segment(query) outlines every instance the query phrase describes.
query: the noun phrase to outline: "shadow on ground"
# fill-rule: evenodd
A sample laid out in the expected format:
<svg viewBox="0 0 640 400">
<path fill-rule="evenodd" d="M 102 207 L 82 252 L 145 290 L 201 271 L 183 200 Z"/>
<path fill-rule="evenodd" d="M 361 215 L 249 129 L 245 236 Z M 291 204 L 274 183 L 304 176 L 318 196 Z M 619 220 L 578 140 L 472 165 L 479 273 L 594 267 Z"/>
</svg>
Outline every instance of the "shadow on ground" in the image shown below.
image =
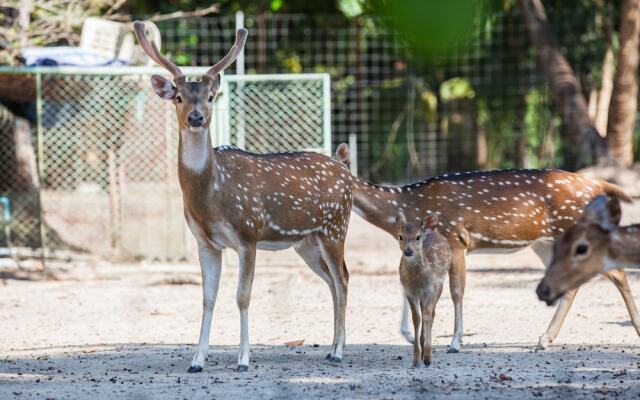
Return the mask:
<svg viewBox="0 0 640 400">
<path fill-rule="evenodd" d="M 640 348 L 585 346 L 569 346 L 538 353 L 525 345 L 468 346 L 459 354 L 447 354 L 445 347 L 436 347 L 432 367 L 417 369 L 411 368 L 410 346 L 368 345 L 348 345 L 343 363 L 333 364 L 323 360 L 329 349 L 325 346 L 313 347 L 253 346 L 250 371 L 242 373 L 235 372 L 236 346 L 211 346 L 205 370 L 197 375 L 186 373 L 192 353 L 192 345 L 172 345 L 123 344 L 24 350 L 6 358 L 0 358 L 0 398 L 124 398 L 145 399 L 168 398 L 359 398 L 364 399 L 403 398 L 589 398 L 638 398 L 640 394 Z"/>
</svg>

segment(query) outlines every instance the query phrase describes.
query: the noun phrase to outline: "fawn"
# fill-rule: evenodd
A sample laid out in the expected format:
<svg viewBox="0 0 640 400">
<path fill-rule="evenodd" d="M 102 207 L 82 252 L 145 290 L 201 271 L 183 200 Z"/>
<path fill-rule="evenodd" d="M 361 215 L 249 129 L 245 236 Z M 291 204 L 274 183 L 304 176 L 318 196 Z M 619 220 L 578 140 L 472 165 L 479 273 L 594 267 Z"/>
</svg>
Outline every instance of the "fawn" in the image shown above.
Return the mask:
<svg viewBox="0 0 640 400">
<path fill-rule="evenodd" d="M 447 239 L 436 230 L 438 223 L 438 215 L 430 212 L 423 220 L 421 226 L 413 223 L 408 223 L 403 213 L 399 213 L 396 218 L 396 223 L 398 234 L 397 238 L 403 254 L 399 267 L 400 279 L 408 302 L 410 306 L 414 330 L 414 338 L 413 342 L 414 352 L 413 367 L 419 367 L 421 359 L 428 368 L 432 358 L 432 338 L 431 334 L 433 322 L 435 315 L 435 307 L 441 295 L 445 278 L 448 273 L 452 263 L 452 253 Z"/>
</svg>

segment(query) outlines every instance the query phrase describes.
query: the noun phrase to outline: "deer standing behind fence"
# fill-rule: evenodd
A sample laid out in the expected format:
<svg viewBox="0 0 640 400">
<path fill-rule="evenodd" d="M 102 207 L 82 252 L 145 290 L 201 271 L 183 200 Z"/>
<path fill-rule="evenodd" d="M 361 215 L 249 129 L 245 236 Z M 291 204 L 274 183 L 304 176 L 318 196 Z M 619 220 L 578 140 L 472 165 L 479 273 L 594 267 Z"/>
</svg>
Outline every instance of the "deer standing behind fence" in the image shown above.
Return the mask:
<svg viewBox="0 0 640 400">
<path fill-rule="evenodd" d="M 185 219 L 197 241 L 203 288 L 203 315 L 198 346 L 188 372 L 201 372 L 207 355 L 210 328 L 221 272 L 221 251 L 226 248 L 234 249 L 239 254 L 239 276 L 237 292 L 237 304 L 240 311 L 241 340 L 238 359 L 238 371 L 247 370 L 249 363 L 249 341 L 248 310 L 254 273 L 256 249 L 277 250 L 293 247 L 311 269 L 327 283 L 331 291 L 334 308 L 334 338 L 329 360 L 340 362 L 345 342 L 345 312 L 347 297 L 348 272 L 343 259 L 344 245 L 352 202 L 352 177 L 345 165 L 331 158 L 314 152 L 298 152 L 267 154 L 253 154 L 230 147 L 213 148 L 209 131 L 214 97 L 220 85 L 220 72 L 232 64 L 244 45 L 248 34 L 244 28 L 237 31 L 235 43 L 226 56 L 217 63 L 198 81 L 188 81 L 174 63 L 160 54 L 154 43 L 147 40 L 143 22 L 136 21 L 134 26 L 140 45 L 149 56 L 173 75 L 173 82 L 158 75 L 151 76 L 152 87 L 161 98 L 172 101 L 177 111 L 179 134 L 178 176 L 183 195 Z"/>
<path fill-rule="evenodd" d="M 395 216 L 401 211 L 409 222 L 417 222 L 429 211 L 435 212 L 439 217 L 442 228 L 438 230 L 449 240 L 454 259 L 449 274 L 450 291 L 454 305 L 455 318 L 454 333 L 448 352 L 459 352 L 463 335 L 462 305 L 466 281 L 466 255 L 470 253 L 511 253 L 530 246 L 545 265 L 549 265 L 554 239 L 559 236 L 580 218 L 583 207 L 594 197 L 605 195 L 628 202 L 632 201 L 618 186 L 565 171 L 549 169 L 512 169 L 506 170 L 464 172 L 444 175 L 397 187 L 376 185 L 354 176 L 354 211 L 369 222 L 394 236 L 396 235 Z M 564 294 L 546 331 L 539 339 L 538 348 L 545 349 L 556 337 L 577 293 L 577 287 Z M 640 334 L 640 317 L 631 294 L 624 270 L 615 269 L 602 272 L 616 285 L 623 297 L 636 331 Z M 405 298 L 401 330 L 407 340 L 413 342 L 408 321 L 408 306 Z M 345 164 L 349 158 L 349 146 L 341 143 L 336 152 L 336 158 Z"/>
<path fill-rule="evenodd" d="M 620 268 L 631 268 L 640 269 L 640 224 L 619 227 L 621 216 L 621 206 L 617 199 L 604 196 L 598 196 L 585 207 L 582 218 L 559 237 L 555 242 L 552 260 L 536 291 L 539 298 L 550 305 L 567 292 L 576 288 L 599 274 Z"/>
</svg>

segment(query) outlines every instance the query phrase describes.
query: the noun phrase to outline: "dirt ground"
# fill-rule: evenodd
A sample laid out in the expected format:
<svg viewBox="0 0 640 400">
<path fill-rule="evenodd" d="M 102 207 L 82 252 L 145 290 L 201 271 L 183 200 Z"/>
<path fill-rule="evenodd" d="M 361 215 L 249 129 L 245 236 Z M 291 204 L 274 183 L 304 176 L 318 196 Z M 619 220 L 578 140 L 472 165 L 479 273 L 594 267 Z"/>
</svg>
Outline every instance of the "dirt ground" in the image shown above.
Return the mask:
<svg viewBox="0 0 640 400">
<path fill-rule="evenodd" d="M 508 256 L 471 256 L 465 301 L 465 343 L 460 354 L 446 354 L 453 328 L 453 309 L 447 288 L 438 304 L 434 326 L 435 348 L 433 363 L 429 368 L 411 369 L 411 348 L 399 334 L 401 299 L 397 265 L 400 253 L 393 239 L 354 216 L 348 239 L 346 260 L 351 272 L 347 320 L 347 346 L 342 364 L 325 362 L 332 336 L 332 306 L 328 288 L 291 251 L 259 254 L 250 310 L 251 360 L 249 372 L 234 373 L 240 321 L 235 302 L 236 270 L 232 256 L 224 270 L 214 318 L 208 362 L 201 374 L 186 374 L 198 336 L 201 313 L 200 273 L 197 265 L 112 265 L 102 262 L 79 262 L 51 265 L 55 281 L 38 274 L 18 271 L 7 262 L 0 272 L 0 399 L 49 398 L 131 398 L 135 399 L 286 398 L 412 399 L 417 398 L 575 398 L 640 398 L 640 344 L 618 291 L 606 280 L 598 279 L 582 288 L 554 346 L 544 352 L 533 349 L 555 311 L 537 300 L 533 291 L 542 274 L 542 265 L 527 251 Z M 629 273 L 633 293 L 640 296 L 640 273 Z M 286 347 L 285 342 L 304 339 L 302 347 Z"/>
</svg>

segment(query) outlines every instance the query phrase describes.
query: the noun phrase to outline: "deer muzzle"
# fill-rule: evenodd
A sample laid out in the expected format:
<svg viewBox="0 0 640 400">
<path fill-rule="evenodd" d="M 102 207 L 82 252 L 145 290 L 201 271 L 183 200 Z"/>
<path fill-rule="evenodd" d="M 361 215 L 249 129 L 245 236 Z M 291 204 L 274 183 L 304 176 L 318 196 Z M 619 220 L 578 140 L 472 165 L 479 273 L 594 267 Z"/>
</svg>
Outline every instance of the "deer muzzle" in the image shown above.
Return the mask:
<svg viewBox="0 0 640 400">
<path fill-rule="evenodd" d="M 190 127 L 195 128 L 199 128 L 203 127 L 205 120 L 204 116 L 200 111 L 196 110 L 195 110 L 191 112 L 190 112 L 187 118 L 187 122 L 189 126 Z"/>
</svg>

